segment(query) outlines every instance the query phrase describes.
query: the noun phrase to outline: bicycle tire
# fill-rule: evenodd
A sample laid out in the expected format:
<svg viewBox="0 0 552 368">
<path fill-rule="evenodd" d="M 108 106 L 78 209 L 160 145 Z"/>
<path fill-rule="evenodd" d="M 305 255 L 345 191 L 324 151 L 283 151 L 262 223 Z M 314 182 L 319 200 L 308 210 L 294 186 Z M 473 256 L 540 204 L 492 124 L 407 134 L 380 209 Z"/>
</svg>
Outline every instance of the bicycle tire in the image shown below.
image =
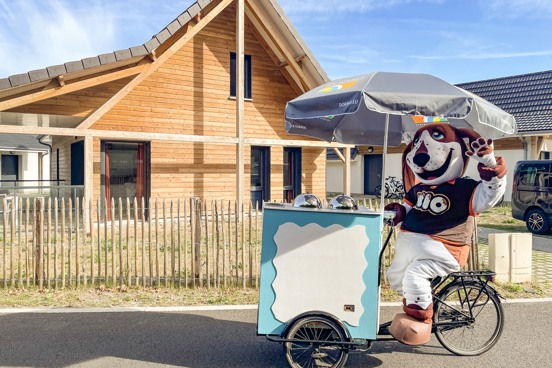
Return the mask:
<svg viewBox="0 0 552 368">
<path fill-rule="evenodd" d="M 374 192 L 377 197 L 380 197 L 381 195 L 381 185 L 379 185 L 375 187 Z"/>
<path fill-rule="evenodd" d="M 456 282 L 449 285 L 439 292 L 436 298 L 435 305 L 434 322 L 455 322 L 464 321 L 468 323 L 454 326 L 436 326 L 435 333 L 437 339 L 445 349 L 457 355 L 466 356 L 480 355 L 493 347 L 499 339 L 502 333 L 504 324 L 504 315 L 501 303 L 495 292 L 489 287 L 477 282 Z M 457 310 L 461 310 L 469 315 L 469 308 L 468 304 L 472 305 L 473 321 L 469 320 Z"/>
<path fill-rule="evenodd" d="M 348 357 L 348 349 L 338 345 L 332 345 L 331 342 L 343 342 L 347 341 L 346 335 L 342 328 L 335 322 L 329 318 L 322 316 L 307 316 L 296 321 L 290 328 L 286 335 L 286 339 L 307 340 L 315 340 L 320 341 L 320 344 L 311 343 L 287 342 L 283 344 L 287 360 L 290 367 L 299 368 L 334 367 L 338 368 L 344 366 Z"/>
</svg>

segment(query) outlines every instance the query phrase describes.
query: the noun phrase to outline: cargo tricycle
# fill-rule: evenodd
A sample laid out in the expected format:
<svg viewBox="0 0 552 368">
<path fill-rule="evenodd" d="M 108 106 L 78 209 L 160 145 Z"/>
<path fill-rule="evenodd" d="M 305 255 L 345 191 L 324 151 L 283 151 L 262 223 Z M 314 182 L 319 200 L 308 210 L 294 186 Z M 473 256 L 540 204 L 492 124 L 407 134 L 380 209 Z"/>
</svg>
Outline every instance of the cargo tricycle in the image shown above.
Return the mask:
<svg viewBox="0 0 552 368">
<path fill-rule="evenodd" d="M 257 333 L 265 336 L 268 340 L 282 344 L 286 359 L 291 367 L 342 367 L 346 363 L 349 352 L 356 349 L 368 349 L 373 342 L 394 339 L 387 330 L 391 322 L 379 323 L 380 287 L 382 276 L 382 258 L 394 230 L 391 219 L 393 214 L 372 211 L 361 207 L 355 210 L 345 210 L 313 208 L 297 208 L 287 204 L 266 203 L 264 207 L 260 288 Z M 457 355 L 478 355 L 492 348 L 500 338 L 503 329 L 504 319 L 500 296 L 490 283 L 494 276 L 493 272 L 483 270 L 460 272 L 432 280 L 434 311 L 432 332 L 444 348 Z M 389 226 L 386 238 L 382 243 L 384 226 Z"/>
</svg>

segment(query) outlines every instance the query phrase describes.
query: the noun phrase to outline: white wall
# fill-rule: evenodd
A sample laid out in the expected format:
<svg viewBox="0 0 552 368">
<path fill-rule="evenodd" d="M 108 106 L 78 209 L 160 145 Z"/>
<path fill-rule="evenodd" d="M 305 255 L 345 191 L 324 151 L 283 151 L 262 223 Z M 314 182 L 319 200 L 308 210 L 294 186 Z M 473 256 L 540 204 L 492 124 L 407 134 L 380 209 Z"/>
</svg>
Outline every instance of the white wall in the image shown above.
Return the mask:
<svg viewBox="0 0 552 368">
<path fill-rule="evenodd" d="M 339 160 L 327 160 L 326 173 L 326 191 L 328 192 L 343 193 L 343 170 L 344 164 Z M 351 161 L 351 193 L 363 193 L 363 156 L 357 155 L 356 159 Z"/>
</svg>

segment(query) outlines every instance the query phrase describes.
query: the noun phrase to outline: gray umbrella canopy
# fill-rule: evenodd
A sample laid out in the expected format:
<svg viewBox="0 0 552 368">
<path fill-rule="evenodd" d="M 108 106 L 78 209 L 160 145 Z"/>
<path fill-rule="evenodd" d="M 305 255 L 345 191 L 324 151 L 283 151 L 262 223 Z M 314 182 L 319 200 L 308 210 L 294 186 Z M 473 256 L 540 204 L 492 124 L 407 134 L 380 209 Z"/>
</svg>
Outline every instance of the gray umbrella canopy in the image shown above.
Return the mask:
<svg viewBox="0 0 552 368">
<path fill-rule="evenodd" d="M 290 133 L 318 138 L 326 141 L 360 145 L 384 145 L 385 122 L 388 116 L 388 145 L 395 146 L 410 141 L 416 130 L 427 123 L 441 121 L 459 128 L 472 128 L 486 138 L 497 139 L 513 135 L 517 131 L 515 119 L 509 114 L 483 99 L 431 75 L 382 72 L 375 72 L 365 75 L 337 80 L 318 87 L 287 103 L 285 112 L 286 130 Z"/>
</svg>

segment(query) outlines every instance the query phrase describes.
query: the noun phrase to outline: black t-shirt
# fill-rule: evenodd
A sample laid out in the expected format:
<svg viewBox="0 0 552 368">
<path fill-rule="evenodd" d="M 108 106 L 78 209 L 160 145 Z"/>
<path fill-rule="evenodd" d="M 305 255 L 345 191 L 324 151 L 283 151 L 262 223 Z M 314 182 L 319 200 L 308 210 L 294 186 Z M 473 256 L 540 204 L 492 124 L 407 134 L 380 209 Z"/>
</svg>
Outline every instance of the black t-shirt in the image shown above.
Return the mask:
<svg viewBox="0 0 552 368">
<path fill-rule="evenodd" d="M 404 199 L 412 208 L 407 214 L 401 227 L 402 230 L 431 235 L 454 244 L 466 244 L 472 233 L 466 234 L 469 229 L 466 224 L 469 217 L 474 215 L 471 206 L 472 195 L 479 182 L 472 179 L 459 178 L 452 182 L 448 182 L 435 186 L 418 184 L 411 188 Z"/>
</svg>

